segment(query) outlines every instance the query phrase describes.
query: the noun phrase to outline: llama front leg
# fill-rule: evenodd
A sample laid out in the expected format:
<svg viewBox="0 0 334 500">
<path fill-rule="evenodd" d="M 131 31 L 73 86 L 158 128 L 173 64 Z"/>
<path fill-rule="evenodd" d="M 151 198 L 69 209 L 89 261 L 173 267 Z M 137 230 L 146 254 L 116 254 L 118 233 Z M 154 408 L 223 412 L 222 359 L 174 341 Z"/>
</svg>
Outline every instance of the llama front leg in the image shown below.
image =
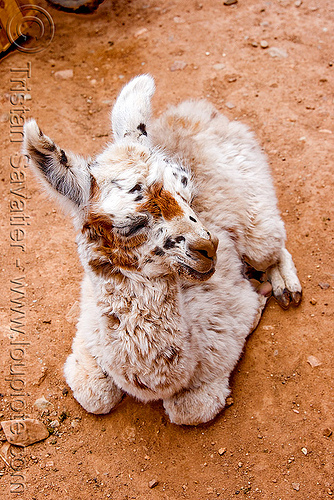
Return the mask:
<svg viewBox="0 0 334 500">
<path fill-rule="evenodd" d="M 64 367 L 64 371 L 67 383 L 71 387 L 74 397 L 87 412 L 97 414 L 105 414 L 110 412 L 122 399 L 124 395 L 123 391 L 116 386 L 112 379 L 108 374 L 104 373 L 86 347 L 83 339 L 78 336 L 73 340 L 73 351 L 67 359 Z"/>
<path fill-rule="evenodd" d="M 210 313 L 208 317 L 208 329 L 199 333 L 197 338 L 198 344 L 196 351 L 202 353 L 190 385 L 164 401 L 164 407 L 172 423 L 183 425 L 196 425 L 210 421 L 225 407 L 226 398 L 230 394 L 229 377 L 241 354 L 247 335 L 257 327 L 266 304 L 271 294 L 271 287 L 268 282 L 260 283 L 255 287 L 257 293 L 254 293 L 250 284 L 245 280 L 243 286 L 239 285 L 235 295 L 228 296 L 233 288 L 228 288 L 222 296 L 223 309 L 215 311 L 210 302 Z M 224 306 L 228 309 L 229 301 L 235 297 L 238 299 L 239 308 L 236 308 L 234 318 L 227 313 Z M 217 321 L 216 327 L 213 321 Z M 221 320 L 220 327 L 217 325 Z"/>
<path fill-rule="evenodd" d="M 171 422 L 180 425 L 196 425 L 210 421 L 224 408 L 225 404 L 226 398 L 230 393 L 228 377 L 222 379 L 218 379 L 185 389 L 176 394 L 172 397 L 163 401 L 164 408 L 169 417 Z"/>
<path fill-rule="evenodd" d="M 302 290 L 292 258 L 289 252 L 284 247 L 280 254 L 279 260 L 277 264 L 268 269 L 268 278 L 272 285 L 273 291 L 273 295 L 283 309 L 287 309 L 291 302 L 295 307 L 300 304 L 302 297 Z"/>
</svg>

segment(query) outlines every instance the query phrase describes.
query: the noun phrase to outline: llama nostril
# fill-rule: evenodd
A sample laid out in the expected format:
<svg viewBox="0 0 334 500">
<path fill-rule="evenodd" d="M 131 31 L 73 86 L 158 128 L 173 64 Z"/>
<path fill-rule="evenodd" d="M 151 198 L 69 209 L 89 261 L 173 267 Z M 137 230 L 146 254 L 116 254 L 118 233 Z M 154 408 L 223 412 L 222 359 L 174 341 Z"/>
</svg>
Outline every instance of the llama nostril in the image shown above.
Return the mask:
<svg viewBox="0 0 334 500">
<path fill-rule="evenodd" d="M 205 258 L 211 260 L 215 257 L 216 253 L 217 246 L 210 240 L 209 240 L 202 239 L 197 241 L 193 244 L 189 245 L 189 249 L 195 256 L 197 255 Z"/>
<path fill-rule="evenodd" d="M 209 257 L 208 252 L 205 250 L 197 250 L 197 254 L 198 253 L 202 255 L 206 258 L 208 259 L 212 259 L 212 257 Z"/>
</svg>

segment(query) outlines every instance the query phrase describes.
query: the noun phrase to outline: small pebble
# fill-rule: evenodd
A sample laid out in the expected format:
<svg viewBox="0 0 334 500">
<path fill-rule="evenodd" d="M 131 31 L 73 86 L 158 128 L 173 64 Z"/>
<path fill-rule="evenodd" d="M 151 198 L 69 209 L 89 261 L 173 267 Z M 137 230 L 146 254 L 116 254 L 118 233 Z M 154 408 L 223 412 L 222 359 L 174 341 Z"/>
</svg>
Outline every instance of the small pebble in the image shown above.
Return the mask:
<svg viewBox="0 0 334 500">
<path fill-rule="evenodd" d="M 58 420 L 54 420 L 52 421 L 51 421 L 49 425 L 50 425 L 51 428 L 54 428 L 59 427 L 60 424 Z"/>
<path fill-rule="evenodd" d="M 307 361 L 311 366 L 313 368 L 321 365 L 322 364 L 315 356 L 311 355 L 309 357 L 308 355 Z"/>
<path fill-rule="evenodd" d="M 221 63 L 216 63 L 218 64 L 214 64 L 213 67 L 214 70 L 219 71 L 225 69 L 226 65 L 225 67 L 225 64 Z"/>
<path fill-rule="evenodd" d="M 230 102 L 226 102 L 225 105 L 228 109 L 232 109 L 236 107 L 235 106 L 234 104 Z"/>
<path fill-rule="evenodd" d="M 300 489 L 300 483 L 297 483 L 293 482 L 292 484 L 292 488 L 297 491 L 301 490 Z"/>
<path fill-rule="evenodd" d="M 328 437 L 328 438 L 332 436 L 333 432 L 330 428 L 325 428 L 323 431 L 323 435 L 324 437 Z"/>
<path fill-rule="evenodd" d="M 221 456 L 225 454 L 227 450 L 226 448 L 221 448 L 218 450 L 218 454 Z"/>
<path fill-rule="evenodd" d="M 321 289 L 328 289 L 330 288 L 330 284 L 328 283 L 323 283 L 321 282 L 317 285 L 319 285 Z"/>
<path fill-rule="evenodd" d="M 228 6 L 231 5 L 235 4 L 239 1 L 237 0 L 225 0 L 224 3 L 224 5 Z"/>
<path fill-rule="evenodd" d="M 73 78 L 73 69 L 67 69 L 69 70 L 64 70 L 58 71 L 54 73 L 54 76 L 59 79 L 68 79 Z"/>
<path fill-rule="evenodd" d="M 296 0 L 295 3 L 295 7 L 297 7 L 297 8 L 301 6 L 302 4 L 302 0 Z"/>
<path fill-rule="evenodd" d="M 301 450 L 304 455 L 307 455 L 308 451 L 304 446 Z"/>
<path fill-rule="evenodd" d="M 179 16 L 175 16 L 173 19 L 175 23 L 180 24 L 186 23 L 185 22 L 185 20 Z"/>
<path fill-rule="evenodd" d="M 155 479 L 151 479 L 153 480 L 149 481 L 148 485 L 150 489 L 155 488 L 159 483 L 159 481 Z"/>
<path fill-rule="evenodd" d="M 230 406 L 234 404 L 234 401 L 232 396 L 230 396 L 226 398 L 226 406 Z"/>
<path fill-rule="evenodd" d="M 317 300 L 315 298 L 311 298 L 310 302 L 312 305 L 316 305 L 317 304 Z"/>
<path fill-rule="evenodd" d="M 260 44 L 261 48 L 265 49 L 269 47 L 269 45 L 267 41 L 265 40 L 261 40 Z"/>
<path fill-rule="evenodd" d="M 170 68 L 170 71 L 176 71 L 185 69 L 187 65 L 187 63 L 183 61 L 174 61 Z"/>
<path fill-rule="evenodd" d="M 53 406 L 53 404 L 51 402 L 47 401 L 45 397 L 43 395 L 42 397 L 36 400 L 34 404 L 34 407 L 41 411 L 52 408 Z"/>
<path fill-rule="evenodd" d="M 146 34 L 148 31 L 148 29 L 146 28 L 142 28 L 138 30 L 137 30 L 134 35 L 134 38 L 137 38 L 141 36 L 142 35 Z"/>
<path fill-rule="evenodd" d="M 287 50 L 276 47 L 272 47 L 268 49 L 268 53 L 271 57 L 276 58 L 287 58 L 288 56 Z"/>
</svg>

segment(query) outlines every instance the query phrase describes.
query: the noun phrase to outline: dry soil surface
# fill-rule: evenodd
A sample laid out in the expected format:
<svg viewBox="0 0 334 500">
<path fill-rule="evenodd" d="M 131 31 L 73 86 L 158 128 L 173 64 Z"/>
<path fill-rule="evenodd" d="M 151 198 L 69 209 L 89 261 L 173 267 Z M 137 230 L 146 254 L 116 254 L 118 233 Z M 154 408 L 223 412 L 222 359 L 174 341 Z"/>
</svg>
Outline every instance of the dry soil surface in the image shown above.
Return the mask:
<svg viewBox="0 0 334 500">
<path fill-rule="evenodd" d="M 228 7 L 220 0 L 197 1 L 157 0 L 106 0 L 95 14 L 85 16 L 58 12 L 44 2 L 37 2 L 51 14 L 57 31 L 50 45 L 40 52 L 13 52 L 1 61 L 1 240 L 1 399 L 1 419 L 13 419 L 22 414 L 43 420 L 53 432 L 49 438 L 24 449 L 10 448 L 3 441 L 0 452 L 0 497 L 6 500 L 13 498 L 65 500 L 186 499 L 327 499 L 334 497 L 333 462 L 333 301 L 334 279 L 333 256 L 333 121 L 334 6 L 332 0 L 242 0 Z M 19 154 L 20 146 L 14 115 L 35 117 L 43 130 L 66 149 L 93 156 L 111 139 L 109 112 L 116 96 L 125 81 L 144 71 L 156 77 L 157 89 L 153 104 L 156 115 L 168 105 L 189 97 L 209 98 L 228 117 L 246 122 L 256 133 L 269 158 L 288 235 L 288 248 L 293 255 L 305 293 L 301 307 L 284 312 L 273 300 L 269 303 L 259 327 L 249 338 L 242 357 L 231 379 L 233 402 L 211 424 L 190 428 L 170 425 L 160 402 L 145 405 L 127 396 L 109 416 L 88 415 L 67 391 L 62 369 L 74 336 L 82 271 L 76 254 L 75 235 L 69 219 L 43 194 Z M 15 78 L 22 83 L 26 109 L 15 103 Z M 43 413 L 33 405 L 43 395 L 51 404 Z M 17 219 L 14 200 L 24 200 L 24 219 Z M 31 75 L 21 72 L 30 65 Z M 14 221 L 26 224 L 14 228 Z"/>
</svg>

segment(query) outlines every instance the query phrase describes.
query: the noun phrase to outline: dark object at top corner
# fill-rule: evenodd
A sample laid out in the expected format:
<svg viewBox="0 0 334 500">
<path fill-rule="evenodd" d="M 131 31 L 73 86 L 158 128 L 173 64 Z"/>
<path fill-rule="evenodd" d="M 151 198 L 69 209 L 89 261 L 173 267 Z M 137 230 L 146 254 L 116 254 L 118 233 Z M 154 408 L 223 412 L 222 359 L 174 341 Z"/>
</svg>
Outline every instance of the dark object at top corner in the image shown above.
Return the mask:
<svg viewBox="0 0 334 500">
<path fill-rule="evenodd" d="M 93 13 L 104 0 L 47 0 L 51 5 L 59 10 L 79 14 L 86 14 Z"/>
</svg>

